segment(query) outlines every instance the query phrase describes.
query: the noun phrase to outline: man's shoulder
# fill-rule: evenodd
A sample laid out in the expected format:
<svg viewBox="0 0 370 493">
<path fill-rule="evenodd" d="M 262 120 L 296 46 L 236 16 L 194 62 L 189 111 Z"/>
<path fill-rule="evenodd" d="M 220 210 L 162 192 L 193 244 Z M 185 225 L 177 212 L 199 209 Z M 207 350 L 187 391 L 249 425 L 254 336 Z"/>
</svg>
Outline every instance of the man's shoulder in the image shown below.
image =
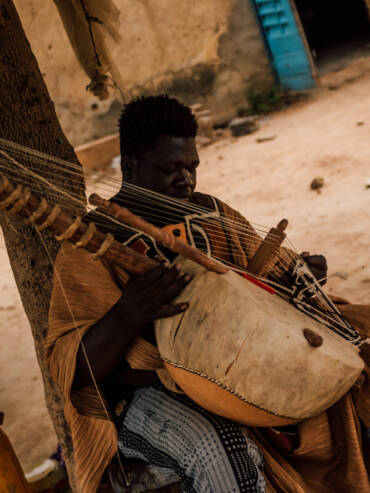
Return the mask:
<svg viewBox="0 0 370 493">
<path fill-rule="evenodd" d="M 213 211 L 215 211 L 224 216 L 235 216 L 242 217 L 240 213 L 224 202 L 220 199 L 212 195 L 199 192 L 194 192 L 192 195 L 192 201 L 198 205 L 202 206 Z"/>
<path fill-rule="evenodd" d="M 191 197 L 191 202 L 197 205 L 199 205 L 213 211 L 217 211 L 219 210 L 219 206 L 220 200 L 215 197 L 209 194 L 207 194 L 200 192 L 193 192 L 192 196 Z"/>
</svg>

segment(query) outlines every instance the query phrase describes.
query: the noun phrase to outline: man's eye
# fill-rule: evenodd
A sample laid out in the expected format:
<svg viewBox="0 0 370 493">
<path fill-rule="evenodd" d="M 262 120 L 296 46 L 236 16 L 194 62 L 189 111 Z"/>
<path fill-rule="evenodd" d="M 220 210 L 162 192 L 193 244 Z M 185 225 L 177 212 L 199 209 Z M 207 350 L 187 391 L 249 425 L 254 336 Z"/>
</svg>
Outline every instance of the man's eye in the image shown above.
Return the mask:
<svg viewBox="0 0 370 493">
<path fill-rule="evenodd" d="M 164 173 L 167 174 L 172 174 L 175 170 L 175 166 L 173 165 L 168 165 L 170 166 L 166 166 L 161 168 Z"/>
</svg>

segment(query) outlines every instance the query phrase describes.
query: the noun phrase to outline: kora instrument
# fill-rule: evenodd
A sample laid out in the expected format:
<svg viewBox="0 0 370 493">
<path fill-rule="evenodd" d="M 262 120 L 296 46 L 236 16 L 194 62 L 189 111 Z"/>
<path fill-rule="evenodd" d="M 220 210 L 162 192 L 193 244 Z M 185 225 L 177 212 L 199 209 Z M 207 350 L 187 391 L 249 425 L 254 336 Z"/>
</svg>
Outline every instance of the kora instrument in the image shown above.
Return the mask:
<svg viewBox="0 0 370 493">
<path fill-rule="evenodd" d="M 157 321 L 155 330 L 159 352 L 171 377 L 188 396 L 204 408 L 227 418 L 252 426 L 274 426 L 287 424 L 311 417 L 333 404 L 351 388 L 363 370 L 364 364 L 358 353 L 357 347 L 311 317 L 298 310 L 282 298 L 245 279 L 214 260 L 178 240 L 167 232 L 163 232 L 116 205 L 95 197 L 95 204 L 143 231 L 148 228 L 151 235 L 178 253 L 190 256 L 198 262 L 179 257 L 175 262 L 183 264 L 184 271 L 194 275 L 194 279 L 177 299 L 190 302 L 190 308 L 179 316 Z M 19 184 L 15 190 L 7 179 L 0 177 L 0 209 L 11 214 L 17 214 L 34 224 L 41 231 L 48 229 L 54 232 L 59 240 L 69 240 L 78 248 L 85 248 L 96 258 L 103 258 L 137 275 L 147 272 L 157 265 L 155 261 L 117 242 L 112 235 L 99 232 L 94 224 L 84 224 L 79 217 L 73 219 L 57 205 L 52 207 L 45 200 L 41 200 Z M 307 343 L 307 331 L 320 339 L 322 344 Z"/>
</svg>

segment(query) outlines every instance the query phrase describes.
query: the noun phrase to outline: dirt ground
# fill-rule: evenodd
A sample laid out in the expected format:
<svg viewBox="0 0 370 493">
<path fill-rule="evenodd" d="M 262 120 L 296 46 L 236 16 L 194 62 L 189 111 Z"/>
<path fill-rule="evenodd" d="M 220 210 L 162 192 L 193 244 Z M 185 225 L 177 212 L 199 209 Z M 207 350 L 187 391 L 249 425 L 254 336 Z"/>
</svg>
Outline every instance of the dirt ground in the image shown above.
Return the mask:
<svg viewBox="0 0 370 493">
<path fill-rule="evenodd" d="M 283 217 L 289 219 L 288 235 L 298 250 L 326 254 L 329 266 L 328 291 L 347 297 L 352 302 L 370 302 L 369 242 L 370 238 L 370 188 L 365 188 L 370 178 L 370 99 L 369 95 L 370 73 L 360 78 L 345 76 L 350 82 L 340 83 L 327 82 L 335 91 L 324 87 L 308 100 L 264 119 L 259 132 L 236 139 L 223 139 L 201 150 L 198 190 L 216 195 L 239 210 L 252 221 L 264 225 L 274 225 Z M 12 275 L 3 241 L 0 239 L 0 331 L 2 343 L 0 349 L 0 410 L 5 412 L 5 428 L 26 470 L 50 455 L 56 446 L 56 439 L 44 403 L 42 383 L 30 331 Z M 326 182 L 320 193 L 310 190 L 310 183 L 314 177 L 322 177 Z M 273 140 L 257 143 L 256 138 L 272 136 Z"/>
</svg>

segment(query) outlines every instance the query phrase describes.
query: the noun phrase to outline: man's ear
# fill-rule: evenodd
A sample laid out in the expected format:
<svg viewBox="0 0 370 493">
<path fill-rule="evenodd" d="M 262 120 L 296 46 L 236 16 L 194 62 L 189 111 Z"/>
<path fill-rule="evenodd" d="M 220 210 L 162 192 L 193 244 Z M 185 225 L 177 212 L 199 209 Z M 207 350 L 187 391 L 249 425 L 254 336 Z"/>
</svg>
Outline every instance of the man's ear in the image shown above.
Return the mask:
<svg viewBox="0 0 370 493">
<path fill-rule="evenodd" d="M 123 179 L 129 181 L 133 181 L 135 177 L 135 174 L 137 166 L 137 159 L 133 157 L 127 156 L 122 156 L 121 161 L 121 165 L 123 173 Z"/>
</svg>

